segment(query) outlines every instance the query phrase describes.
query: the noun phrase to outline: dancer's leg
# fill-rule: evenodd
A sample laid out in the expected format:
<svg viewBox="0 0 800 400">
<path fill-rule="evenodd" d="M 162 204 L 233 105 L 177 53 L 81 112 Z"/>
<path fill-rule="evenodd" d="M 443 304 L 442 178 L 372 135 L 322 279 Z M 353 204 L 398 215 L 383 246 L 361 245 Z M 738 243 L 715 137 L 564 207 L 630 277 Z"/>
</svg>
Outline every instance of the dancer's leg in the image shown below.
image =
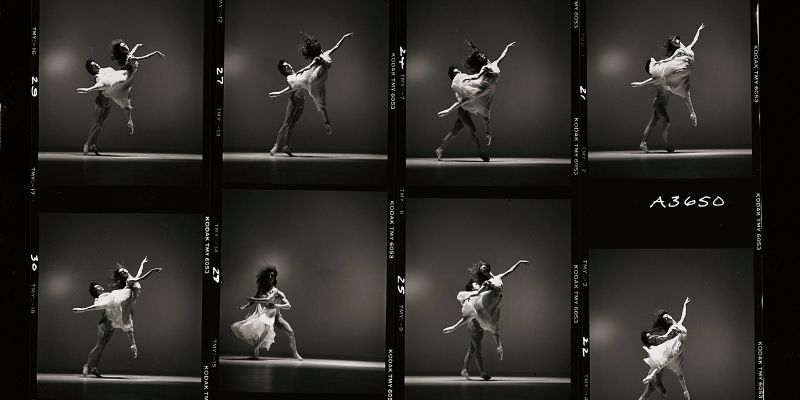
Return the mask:
<svg viewBox="0 0 800 400">
<path fill-rule="evenodd" d="M 135 338 L 133 329 L 130 330 L 125 332 L 128 338 L 130 343 L 131 343 L 130 350 L 133 356 L 133 358 L 137 358 L 138 356 L 138 350 L 137 346 L 135 342 Z"/>
<path fill-rule="evenodd" d="M 492 378 L 489 374 L 485 372 L 483 365 L 482 352 L 482 347 L 481 343 L 483 338 L 484 331 L 476 320 L 470 320 L 466 328 L 470 338 L 470 345 L 474 350 L 473 358 L 481 378 L 485 380 L 489 380 Z"/>
<path fill-rule="evenodd" d="M 295 95 L 293 92 L 288 99 L 284 121 L 278 132 L 275 144 L 270 151 L 270 155 L 274 156 L 277 151 L 285 151 L 289 156 L 293 156 L 290 151 L 289 144 L 291 132 L 303 111 L 303 99 L 301 93 L 299 102 L 295 99 Z"/>
<path fill-rule="evenodd" d="M 96 344 L 89 354 L 86 365 L 84 367 L 84 376 L 91 373 L 100 378 L 100 374 L 97 368 L 102 354 L 113 333 L 113 328 L 107 318 L 104 315 L 99 322 L 97 328 L 97 340 Z"/>
<path fill-rule="evenodd" d="M 304 107 L 304 98 L 302 92 L 298 91 L 298 98 L 293 97 L 292 100 L 294 107 L 294 109 L 290 119 L 286 119 L 289 121 L 285 135 L 284 144 L 282 150 L 285 153 L 290 156 L 293 156 L 290 149 L 290 143 L 293 130 L 296 124 L 299 120 L 303 113 Z"/>
<path fill-rule="evenodd" d="M 129 130 L 129 134 L 133 135 L 134 133 L 134 124 L 132 118 L 132 108 L 129 104 L 123 108 L 127 119 L 127 125 Z"/>
<path fill-rule="evenodd" d="M 451 140 L 459 134 L 462 129 L 463 129 L 464 125 L 461 119 L 457 118 L 454 124 L 452 129 L 445 135 L 439 147 L 434 151 L 440 161 L 445 149 Z"/>
<path fill-rule="evenodd" d="M 487 142 L 487 146 L 490 146 L 492 141 L 492 137 L 490 131 L 490 118 L 484 115 L 483 119 L 485 130 L 486 130 L 485 135 Z"/>
<path fill-rule="evenodd" d="M 498 329 L 494 332 L 492 332 L 493 336 L 494 339 L 497 345 L 497 349 L 496 350 L 499 355 L 500 360 L 503 360 L 503 349 L 500 337 L 499 328 L 495 328 Z"/>
<path fill-rule="evenodd" d="M 647 142 L 652 129 L 657 125 L 660 119 L 660 115 L 656 108 L 656 102 L 658 102 L 658 98 L 656 98 L 653 105 L 654 109 L 650 120 L 644 130 L 642 140 L 639 146 L 641 150 L 643 150 L 646 154 L 648 151 L 648 147 Z"/>
<path fill-rule="evenodd" d="M 698 123 L 696 114 L 694 110 L 690 95 L 690 93 L 687 93 L 685 97 L 683 98 L 686 105 L 690 113 L 690 118 L 692 122 L 693 126 L 697 126 Z"/>
<path fill-rule="evenodd" d="M 660 392 L 662 399 L 666 400 L 667 396 L 667 391 L 662 381 L 663 374 L 663 370 L 655 374 L 654 378 L 653 378 L 652 382 L 655 388 L 658 392 Z"/>
<path fill-rule="evenodd" d="M 268 327 L 254 342 L 253 355 L 251 358 L 257 361 L 260 357 L 259 352 L 262 344 L 267 338 L 270 332 L 269 328 Z"/>
<path fill-rule="evenodd" d="M 665 146 L 666 152 L 671 152 L 675 151 L 669 142 L 669 136 L 670 118 L 667 112 L 668 102 L 669 104 L 669 97 L 665 92 L 664 95 L 658 97 L 654 103 L 654 110 L 659 116 L 662 123 L 662 129 L 661 133 Z"/>
<path fill-rule="evenodd" d="M 289 344 L 291 349 L 293 353 L 293 357 L 298 360 L 303 360 L 298 351 L 294 332 L 289 323 L 280 315 L 275 322 L 275 329 L 280 331 L 286 334 L 289 340 Z"/>
<path fill-rule="evenodd" d="M 108 116 L 110 109 L 110 100 L 101 93 L 98 93 L 94 103 L 94 122 L 88 134 L 87 139 L 83 147 L 83 153 L 87 154 L 90 149 L 96 145 L 97 139 L 102 129 L 104 122 Z"/>
<path fill-rule="evenodd" d="M 480 142 L 478 137 L 476 133 L 476 128 L 468 112 L 462 108 L 458 108 L 458 113 L 459 119 L 461 119 L 465 127 L 468 131 L 471 139 L 477 151 L 480 158 L 484 161 L 489 161 L 489 157 L 484 154 L 481 148 Z"/>
</svg>

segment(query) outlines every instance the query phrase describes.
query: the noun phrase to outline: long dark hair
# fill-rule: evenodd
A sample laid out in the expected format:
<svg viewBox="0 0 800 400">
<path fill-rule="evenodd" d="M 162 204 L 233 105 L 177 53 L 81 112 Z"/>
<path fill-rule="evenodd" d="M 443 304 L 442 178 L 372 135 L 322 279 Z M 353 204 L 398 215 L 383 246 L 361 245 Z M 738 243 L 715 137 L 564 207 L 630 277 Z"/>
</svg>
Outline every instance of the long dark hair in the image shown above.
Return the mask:
<svg viewBox="0 0 800 400">
<path fill-rule="evenodd" d="M 678 35 L 672 35 L 667 37 L 667 39 L 666 43 L 662 46 L 665 50 L 665 56 L 669 57 L 670 56 L 680 47 L 674 43 L 676 40 L 680 40 L 680 36 Z"/>
<path fill-rule="evenodd" d="M 317 38 L 312 35 L 305 33 L 301 32 L 301 41 L 298 50 L 305 59 L 312 59 L 318 56 L 322 53 L 322 48 L 321 44 Z"/>
<path fill-rule="evenodd" d="M 273 287 L 277 287 L 278 283 L 277 277 L 278 273 L 277 268 L 271 264 L 267 264 L 257 275 L 257 291 L 256 296 L 262 295 L 266 293 Z M 274 274 L 273 285 L 269 287 L 268 278 L 270 274 Z"/>
<path fill-rule="evenodd" d="M 124 289 L 127 283 L 127 278 L 122 274 L 121 269 L 126 268 L 122 264 L 116 263 L 117 267 L 110 272 L 109 279 L 109 284 L 115 289 Z"/>
<path fill-rule="evenodd" d="M 117 63 L 121 66 L 127 63 L 127 58 L 130 51 L 120 46 L 125 40 L 118 38 L 112 41 L 110 45 L 110 56 L 111 60 Z"/>
<path fill-rule="evenodd" d="M 467 69 L 473 73 L 478 73 L 484 65 L 488 65 L 488 58 L 484 52 L 470 40 L 465 40 L 465 44 L 470 48 L 469 53 L 466 57 L 463 63 L 466 69 Z"/>
<path fill-rule="evenodd" d="M 492 276 L 483 274 L 480 269 L 485 265 L 491 272 L 491 266 L 488 262 L 481 258 L 475 263 L 469 267 L 467 269 L 471 280 L 479 285 L 483 284 L 487 280 Z"/>
<path fill-rule="evenodd" d="M 670 314 L 666 310 L 660 309 L 653 314 L 657 316 L 652 325 L 653 330 L 657 330 L 664 331 L 664 332 L 668 331 L 671 325 L 662 317 L 666 314 Z"/>
</svg>

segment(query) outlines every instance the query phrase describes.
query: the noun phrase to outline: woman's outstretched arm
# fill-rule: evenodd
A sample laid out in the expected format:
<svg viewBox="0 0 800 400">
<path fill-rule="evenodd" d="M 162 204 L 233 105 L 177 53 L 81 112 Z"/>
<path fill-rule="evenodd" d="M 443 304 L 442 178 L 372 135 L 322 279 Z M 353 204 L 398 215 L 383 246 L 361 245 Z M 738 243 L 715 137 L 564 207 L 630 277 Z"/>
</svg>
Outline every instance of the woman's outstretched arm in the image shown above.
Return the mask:
<svg viewBox="0 0 800 400">
<path fill-rule="evenodd" d="M 704 29 L 704 23 L 701 23 L 701 24 L 697 30 L 696 34 L 693 40 L 689 46 L 688 47 L 690 50 L 696 44 L 699 38 L 701 30 Z"/>
<path fill-rule="evenodd" d="M 148 276 L 154 272 L 159 272 L 163 270 L 164 269 L 159 267 L 157 268 L 151 268 L 148 272 L 141 276 L 132 278 L 131 278 L 127 281 L 135 283 L 139 281 L 143 280 L 148 277 Z"/>
<path fill-rule="evenodd" d="M 138 57 L 136 56 L 132 56 L 128 57 L 128 60 L 131 61 L 143 60 L 152 57 L 152 56 L 157 55 L 162 58 L 164 58 L 165 54 L 159 51 L 154 51 L 146 55 Z"/>
<path fill-rule="evenodd" d="M 527 260 L 519 260 L 512 266 L 506 271 L 498 275 L 495 275 L 495 277 L 502 279 L 506 276 L 514 272 L 519 265 L 526 265 L 530 262 Z"/>
<path fill-rule="evenodd" d="M 271 92 L 269 93 L 269 97 L 278 97 L 282 95 L 291 91 L 292 89 L 292 87 L 291 86 L 287 86 L 287 87 L 280 91 L 275 92 Z"/>
<path fill-rule="evenodd" d="M 338 49 L 345 39 L 351 36 L 353 36 L 353 33 L 348 33 L 342 36 L 342 37 L 332 48 L 324 53 L 331 54 Z"/>
<path fill-rule="evenodd" d="M 509 48 L 515 46 L 516 42 L 510 42 L 505 48 L 501 54 L 495 62 L 497 64 L 499 64 L 504 58 L 507 55 Z"/>
<path fill-rule="evenodd" d="M 685 300 L 682 311 L 681 317 L 679 321 L 678 322 L 679 325 L 683 325 L 683 322 L 685 319 L 687 311 L 687 305 L 690 301 L 689 297 L 688 296 Z"/>
</svg>

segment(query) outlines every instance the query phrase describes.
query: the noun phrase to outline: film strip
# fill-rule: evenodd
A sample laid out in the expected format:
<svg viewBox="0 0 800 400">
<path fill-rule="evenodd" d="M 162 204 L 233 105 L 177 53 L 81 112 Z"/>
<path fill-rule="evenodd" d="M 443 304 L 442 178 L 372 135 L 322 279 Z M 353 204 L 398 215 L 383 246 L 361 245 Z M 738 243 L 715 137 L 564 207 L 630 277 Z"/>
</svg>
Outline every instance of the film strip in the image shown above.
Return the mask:
<svg viewBox="0 0 800 400">
<path fill-rule="evenodd" d="M 38 163 L 39 131 L 39 76 L 40 50 L 40 0 L 31 0 L 30 5 L 30 97 L 30 151 L 29 155 L 30 185 L 28 193 L 29 198 L 30 222 L 30 278 L 29 286 L 30 290 L 29 339 L 33 350 L 28 354 L 29 376 L 29 398 L 34 399 L 37 393 L 37 372 L 38 368 L 37 357 L 38 342 L 39 285 L 39 196 L 37 192 L 39 184 L 37 179 Z"/>
<path fill-rule="evenodd" d="M 588 252 L 584 244 L 582 227 L 583 215 L 583 181 L 588 174 L 587 111 L 588 97 L 586 47 L 586 0 L 569 1 L 571 36 L 571 110 L 572 114 L 570 147 L 571 163 L 572 233 L 572 269 L 570 286 L 571 322 L 572 326 L 571 355 L 571 398 L 575 400 L 589 399 L 590 387 L 589 362 L 590 358 L 588 311 Z"/>
<path fill-rule="evenodd" d="M 608 225 L 614 222 L 602 216 L 641 206 L 642 198 L 615 206 L 610 203 L 585 204 L 586 191 L 599 192 L 599 184 L 587 182 L 589 171 L 588 146 L 586 0 L 569 1 L 572 45 L 570 147 L 570 176 L 569 189 L 517 187 L 496 188 L 452 187 L 445 190 L 416 188 L 413 197 L 448 198 L 471 196 L 482 198 L 569 198 L 571 202 L 571 243 L 570 306 L 571 326 L 570 399 L 590 399 L 589 286 L 589 242 L 602 247 L 617 247 L 622 245 L 610 238 L 605 241 L 585 238 L 586 225 Z M 189 205 L 192 210 L 203 209 L 203 319 L 200 396 L 204 399 L 219 397 L 219 349 L 222 219 L 223 116 L 225 25 L 225 0 L 205 0 L 203 124 L 203 206 Z M 390 0 L 389 94 L 387 224 L 386 347 L 386 384 L 383 399 L 405 399 L 406 251 L 406 129 L 407 5 L 405 0 Z M 645 189 L 647 200 L 655 202 L 661 192 L 668 205 L 672 188 L 683 192 L 679 201 L 686 205 L 686 191 L 697 201 L 707 192 L 716 192 L 729 207 L 727 211 L 711 218 L 698 232 L 719 232 L 723 235 L 710 245 L 753 246 L 755 327 L 754 360 L 755 399 L 764 399 L 767 373 L 766 347 L 767 341 L 764 331 L 764 253 L 762 181 L 762 149 L 760 79 L 759 0 L 751 0 L 751 80 L 752 158 L 753 163 L 752 192 L 739 188 L 739 180 L 706 180 L 702 182 L 665 181 Z M 30 338 L 28 398 L 36 398 L 38 311 L 39 216 L 42 196 L 37 180 L 39 113 L 39 0 L 31 1 L 30 116 L 30 184 L 28 196 L 30 207 L 30 249 L 28 334 Z M 691 241 L 698 238 L 690 234 L 680 245 L 702 247 L 710 244 L 691 245 Z M 714 228 L 715 220 L 732 220 L 727 226 Z M 338 190 L 340 185 L 314 187 L 323 190 Z M 167 207 L 167 211 L 176 211 L 182 205 L 178 202 Z M 624 223 L 628 225 L 643 215 L 634 214 Z M 277 185 L 271 188 L 286 189 L 309 188 Z M 164 209 L 164 204 L 148 206 L 144 209 Z M 61 211 L 54 202 L 46 210 Z M 50 198 L 57 189 L 44 188 Z M 743 197 L 753 199 L 752 203 L 742 204 Z M 165 191 L 158 198 L 168 198 L 171 192 Z M 622 183 L 610 185 L 624 191 Z M 371 190 L 375 187 L 361 187 L 354 190 Z M 752 232 L 743 239 L 743 231 Z"/>
<path fill-rule="evenodd" d="M 765 295 L 764 278 L 765 271 L 764 264 L 763 184 L 762 177 L 762 156 L 763 142 L 761 129 L 760 62 L 760 20 L 759 16 L 760 6 L 759 0 L 751 0 L 750 7 L 751 66 L 751 100 L 752 140 L 754 207 L 753 211 L 754 219 L 753 251 L 754 275 L 755 342 L 754 347 L 755 394 L 754 399 L 764 399 L 766 395 L 767 372 L 765 323 L 764 314 L 764 299 Z"/>
<path fill-rule="evenodd" d="M 389 132 L 388 163 L 389 175 L 387 218 L 387 298 L 385 379 L 386 385 L 383 399 L 403 399 L 405 391 L 405 295 L 406 291 L 405 254 L 405 120 L 407 49 L 405 30 L 406 8 L 405 0 L 390 0 L 389 64 L 387 93 L 388 93 Z"/>
<path fill-rule="evenodd" d="M 221 257 L 222 233 L 222 197 L 221 183 L 223 128 L 225 16 L 225 0 L 205 0 L 204 100 L 203 143 L 203 183 L 208 202 L 203 218 L 203 321 L 201 365 L 200 375 L 202 380 L 201 399 L 214 399 L 219 397 L 219 364 L 220 288 L 222 272 Z"/>
</svg>

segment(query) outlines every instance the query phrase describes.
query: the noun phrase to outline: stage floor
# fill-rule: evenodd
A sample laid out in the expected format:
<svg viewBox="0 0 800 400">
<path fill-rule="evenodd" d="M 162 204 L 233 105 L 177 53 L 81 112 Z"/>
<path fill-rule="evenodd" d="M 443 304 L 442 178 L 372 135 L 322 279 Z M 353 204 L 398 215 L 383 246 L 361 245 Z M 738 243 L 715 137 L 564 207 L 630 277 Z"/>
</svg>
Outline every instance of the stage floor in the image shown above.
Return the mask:
<svg viewBox="0 0 800 400">
<path fill-rule="evenodd" d="M 569 184 L 570 172 L 570 160 L 566 158 L 526 158 L 494 157 L 488 162 L 484 162 L 476 157 L 465 157 L 443 158 L 440 162 L 435 158 L 406 158 L 406 182 L 408 186 L 433 186 L 446 187 L 487 186 L 491 187 L 504 186 L 565 186 Z"/>
<path fill-rule="evenodd" d="M 314 359 L 307 358 L 302 361 L 284 358 L 263 357 L 258 360 L 250 360 L 243 356 L 221 356 L 220 361 L 220 391 L 225 392 L 302 393 L 337 393 L 360 394 L 381 394 L 384 387 L 384 373 L 385 367 L 383 362 L 352 361 L 346 360 Z"/>
<path fill-rule="evenodd" d="M 671 154 L 663 150 L 657 150 L 645 153 L 638 149 L 621 151 L 589 151 L 589 174 L 590 178 L 613 179 L 690 179 L 694 178 L 713 179 L 746 179 L 752 177 L 752 149 L 678 149 Z"/>
<path fill-rule="evenodd" d="M 405 376 L 405 398 L 409 400 L 427 400 L 450 399 L 455 400 L 488 399 L 518 400 L 527 399 L 542 399 L 553 400 L 570 398 L 570 379 L 555 377 L 528 377 L 494 376 L 488 382 L 477 377 L 467 380 L 460 376 Z"/>
<path fill-rule="evenodd" d="M 271 156 L 266 152 L 223 152 L 223 182 L 226 187 L 250 188 L 265 185 L 279 185 L 300 186 L 309 185 L 370 187 L 381 188 L 387 186 L 388 167 L 386 155 L 349 153 L 316 153 L 294 152 L 294 158 L 281 153 Z"/>
<path fill-rule="evenodd" d="M 201 377 L 149 375 L 133 375 L 109 374 L 99 378 L 92 376 L 84 378 L 81 374 L 65 374 L 39 373 L 37 377 L 37 387 L 38 395 L 37 399 L 42 400 L 56 399 L 61 400 L 79 399 L 90 400 L 151 400 L 161 399 L 180 400 L 195 400 L 199 398 L 201 393 Z"/>
<path fill-rule="evenodd" d="M 40 185 L 49 186 L 200 186 L 202 174 L 202 154 L 146 153 L 102 152 L 100 156 L 83 154 L 79 152 L 39 152 L 38 157 L 39 166 L 38 181 Z"/>
</svg>

